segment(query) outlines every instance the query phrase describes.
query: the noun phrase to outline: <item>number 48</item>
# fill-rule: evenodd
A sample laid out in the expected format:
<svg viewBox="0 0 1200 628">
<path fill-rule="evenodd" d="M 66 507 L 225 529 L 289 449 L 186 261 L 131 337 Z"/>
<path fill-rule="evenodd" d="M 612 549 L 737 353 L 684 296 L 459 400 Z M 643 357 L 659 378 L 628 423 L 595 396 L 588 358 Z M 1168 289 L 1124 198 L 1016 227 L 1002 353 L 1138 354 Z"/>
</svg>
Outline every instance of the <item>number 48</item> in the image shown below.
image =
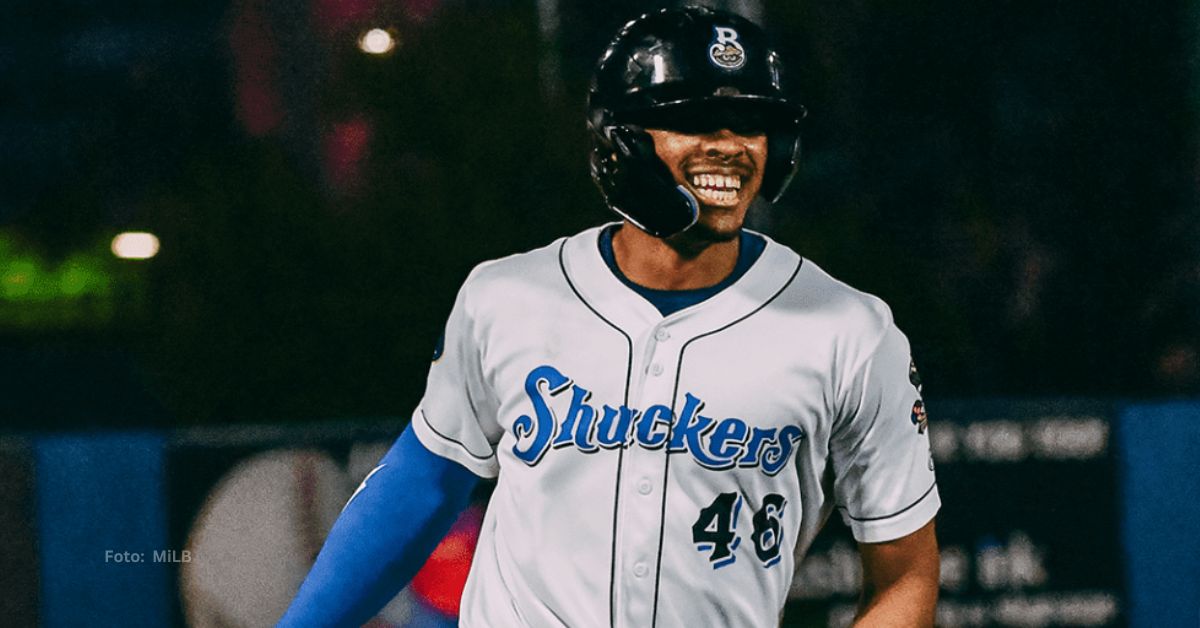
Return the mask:
<svg viewBox="0 0 1200 628">
<path fill-rule="evenodd" d="M 733 552 L 739 546 L 741 538 L 737 534 L 737 524 L 743 500 L 737 492 L 720 493 L 711 504 L 701 509 L 698 517 L 692 527 L 693 540 L 699 551 L 710 552 L 708 558 L 715 570 L 735 562 L 737 556 Z M 751 538 L 756 556 L 766 568 L 779 562 L 782 543 L 782 528 L 780 519 L 787 501 L 781 494 L 771 493 L 766 496 L 761 507 L 752 517 L 753 528 Z"/>
</svg>

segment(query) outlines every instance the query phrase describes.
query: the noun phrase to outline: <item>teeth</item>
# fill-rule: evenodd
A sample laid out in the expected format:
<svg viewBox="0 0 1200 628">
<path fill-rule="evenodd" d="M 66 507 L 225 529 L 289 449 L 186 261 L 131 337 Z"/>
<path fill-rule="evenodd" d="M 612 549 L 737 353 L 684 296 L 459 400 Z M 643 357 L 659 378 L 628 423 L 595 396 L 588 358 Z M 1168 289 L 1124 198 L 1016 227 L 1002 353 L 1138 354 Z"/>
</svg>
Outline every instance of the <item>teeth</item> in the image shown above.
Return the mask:
<svg viewBox="0 0 1200 628">
<path fill-rule="evenodd" d="M 716 190 L 740 190 L 741 184 L 741 180 L 740 176 L 732 176 L 716 174 L 697 174 L 692 177 L 693 187 L 700 188 L 710 188 Z"/>
<path fill-rule="evenodd" d="M 697 190 L 701 197 L 719 202 L 733 202 L 737 196 L 737 192 L 733 190 L 721 190 L 705 187 L 699 187 Z"/>
</svg>

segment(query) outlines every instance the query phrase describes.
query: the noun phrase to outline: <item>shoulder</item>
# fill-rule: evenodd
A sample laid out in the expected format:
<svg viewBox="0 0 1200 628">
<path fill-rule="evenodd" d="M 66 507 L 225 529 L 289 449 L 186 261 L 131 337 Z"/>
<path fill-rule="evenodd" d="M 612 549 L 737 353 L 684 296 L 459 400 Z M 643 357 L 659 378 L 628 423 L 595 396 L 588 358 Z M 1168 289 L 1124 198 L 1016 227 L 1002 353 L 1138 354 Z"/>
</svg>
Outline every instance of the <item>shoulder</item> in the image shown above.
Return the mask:
<svg viewBox="0 0 1200 628">
<path fill-rule="evenodd" d="M 799 265 L 795 277 L 784 292 L 779 295 L 779 306 L 804 316 L 810 323 L 829 326 L 842 334 L 864 335 L 878 339 L 893 323 L 892 310 L 881 298 L 853 287 L 831 275 L 811 259 L 799 257 Z M 768 239 L 768 246 L 792 250 L 782 244 Z"/>
<path fill-rule="evenodd" d="M 568 240 L 573 238 L 561 237 L 541 247 L 480 263 L 473 268 L 465 280 L 460 292 L 469 308 L 471 303 L 487 303 L 492 307 L 516 300 L 528 299 L 548 288 L 552 289 L 564 283 L 561 258 L 563 246 Z"/>
<path fill-rule="evenodd" d="M 542 247 L 483 262 L 474 267 L 464 282 L 464 286 L 485 287 L 495 284 L 501 284 L 549 274 L 560 273 L 558 257 L 562 245 L 566 238 L 560 238 Z"/>
<path fill-rule="evenodd" d="M 781 344 L 797 350 L 815 360 L 826 364 L 836 386 L 858 371 L 890 336 L 902 336 L 896 327 L 891 309 L 881 298 L 853 287 L 834 277 L 810 259 L 800 259 L 794 278 L 772 305 L 773 319 L 781 325 Z M 771 241 L 770 246 L 784 246 Z"/>
</svg>

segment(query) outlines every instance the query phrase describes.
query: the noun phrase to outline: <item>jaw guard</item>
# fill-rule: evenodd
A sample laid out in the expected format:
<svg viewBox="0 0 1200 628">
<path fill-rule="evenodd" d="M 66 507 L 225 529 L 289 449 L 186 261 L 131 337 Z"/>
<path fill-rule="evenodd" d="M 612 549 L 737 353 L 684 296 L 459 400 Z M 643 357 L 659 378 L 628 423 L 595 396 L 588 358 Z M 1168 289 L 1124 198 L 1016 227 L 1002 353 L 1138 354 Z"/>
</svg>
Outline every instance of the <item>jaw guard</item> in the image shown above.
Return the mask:
<svg viewBox="0 0 1200 628">
<path fill-rule="evenodd" d="M 688 229 L 699 219 L 699 205 L 697 199 L 685 186 L 677 184 L 668 168 L 657 156 L 651 136 L 640 127 L 629 125 L 616 125 L 605 130 L 604 136 L 607 141 L 595 143 L 591 163 L 592 178 L 601 190 L 609 207 L 639 228 L 656 237 L 665 238 Z"/>
</svg>

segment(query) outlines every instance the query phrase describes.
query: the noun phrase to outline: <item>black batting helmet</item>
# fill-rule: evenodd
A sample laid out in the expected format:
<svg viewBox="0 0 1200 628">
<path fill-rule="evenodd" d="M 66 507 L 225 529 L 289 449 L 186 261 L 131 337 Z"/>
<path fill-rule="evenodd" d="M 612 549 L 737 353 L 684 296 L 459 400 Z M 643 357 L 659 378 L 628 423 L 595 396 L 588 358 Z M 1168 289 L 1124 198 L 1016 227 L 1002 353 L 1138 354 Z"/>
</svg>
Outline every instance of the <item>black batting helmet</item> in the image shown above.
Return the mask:
<svg viewBox="0 0 1200 628">
<path fill-rule="evenodd" d="M 800 151 L 800 123 L 806 111 L 786 89 L 781 62 L 760 28 L 738 15 L 706 8 L 689 7 L 648 13 L 626 24 L 606 49 L 594 71 L 588 101 L 588 123 L 591 139 L 590 170 L 609 207 L 652 235 L 665 237 L 685 230 L 697 221 L 699 208 L 695 197 L 683 186 L 679 186 L 655 152 L 653 141 L 644 128 L 664 128 L 686 132 L 701 132 L 725 128 L 767 133 L 768 151 L 760 193 L 772 202 L 782 195 L 796 170 Z"/>
</svg>

